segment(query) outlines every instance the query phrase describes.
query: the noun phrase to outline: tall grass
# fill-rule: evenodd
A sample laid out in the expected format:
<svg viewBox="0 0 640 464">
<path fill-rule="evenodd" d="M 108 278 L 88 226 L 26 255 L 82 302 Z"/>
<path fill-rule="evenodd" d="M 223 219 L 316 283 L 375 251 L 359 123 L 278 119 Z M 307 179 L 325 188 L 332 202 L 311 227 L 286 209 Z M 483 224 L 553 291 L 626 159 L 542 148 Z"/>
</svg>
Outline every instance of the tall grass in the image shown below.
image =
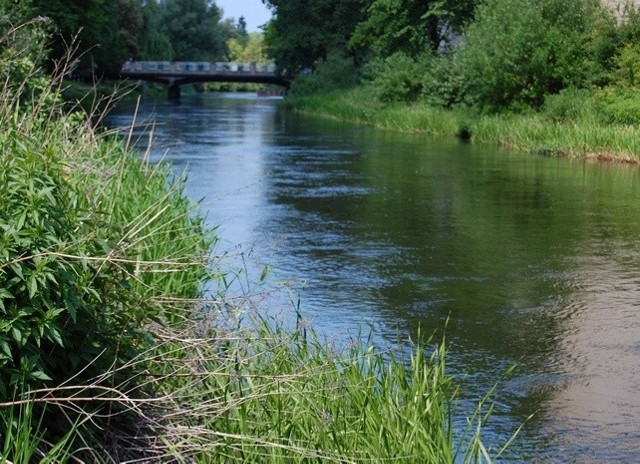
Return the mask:
<svg viewBox="0 0 640 464">
<path fill-rule="evenodd" d="M 383 105 L 375 100 L 373 91 L 365 87 L 306 97 L 291 97 L 288 104 L 300 110 L 340 120 L 369 125 L 383 129 L 455 137 L 463 132 L 469 135 L 472 141 L 502 146 L 543 155 L 635 163 L 640 162 L 640 127 L 632 124 L 627 125 L 610 123 L 595 115 L 575 119 L 555 120 L 543 113 L 507 114 L 489 115 L 476 113 L 472 109 L 462 108 L 447 110 L 420 103 L 408 105 L 396 103 Z"/>
<path fill-rule="evenodd" d="M 383 104 L 377 101 L 374 92 L 368 87 L 357 87 L 347 90 L 342 90 L 329 93 L 317 94 L 301 97 L 287 97 L 287 103 L 298 110 L 321 115 L 335 119 L 368 125 L 378 128 L 406 132 L 417 132 L 435 135 L 442 135 L 455 134 L 458 128 L 458 119 L 456 115 L 444 110 L 428 106 L 417 105 Z"/>
<path fill-rule="evenodd" d="M 146 435 L 144 442 L 131 442 L 126 434 L 111 436 L 113 446 L 128 460 L 144 455 L 180 462 L 218 463 L 235 462 L 259 463 L 310 462 L 344 463 L 381 462 L 413 463 L 418 462 L 491 462 L 502 450 L 487 451 L 481 441 L 481 428 L 475 427 L 486 418 L 482 400 L 477 411 L 470 411 L 471 423 L 465 430 L 454 430 L 451 411 L 454 406 L 455 388 L 445 369 L 445 351 L 443 343 L 435 348 L 418 342 L 405 360 L 356 342 L 347 352 L 335 352 L 315 336 L 312 330 L 285 330 L 262 319 L 246 328 L 221 328 L 223 316 L 217 311 L 209 313 L 194 313 L 191 327 L 181 332 L 166 328 L 157 331 L 158 345 L 138 359 L 140 378 L 153 388 L 154 396 L 147 396 L 141 391 L 128 391 L 127 396 L 135 405 L 138 435 Z M 103 461 L 107 449 L 94 446 L 92 458 Z"/>
</svg>

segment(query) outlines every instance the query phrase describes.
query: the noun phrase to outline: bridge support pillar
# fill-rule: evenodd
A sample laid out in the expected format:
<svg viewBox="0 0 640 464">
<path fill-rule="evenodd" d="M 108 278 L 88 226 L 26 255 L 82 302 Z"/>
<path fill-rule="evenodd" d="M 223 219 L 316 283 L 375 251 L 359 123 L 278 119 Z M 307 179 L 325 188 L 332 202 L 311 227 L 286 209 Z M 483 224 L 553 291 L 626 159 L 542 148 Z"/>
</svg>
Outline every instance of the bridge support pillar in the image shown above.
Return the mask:
<svg viewBox="0 0 640 464">
<path fill-rule="evenodd" d="M 175 84 L 171 84 L 168 88 L 168 99 L 171 100 L 179 100 L 180 98 L 181 90 L 180 86 Z"/>
</svg>

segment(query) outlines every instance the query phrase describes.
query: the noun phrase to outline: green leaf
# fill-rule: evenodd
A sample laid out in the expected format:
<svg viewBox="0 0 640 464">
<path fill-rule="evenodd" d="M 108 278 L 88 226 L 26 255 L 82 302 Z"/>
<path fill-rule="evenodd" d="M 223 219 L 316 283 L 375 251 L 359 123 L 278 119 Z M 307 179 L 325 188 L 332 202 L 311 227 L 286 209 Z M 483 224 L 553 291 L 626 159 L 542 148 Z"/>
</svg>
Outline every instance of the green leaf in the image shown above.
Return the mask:
<svg viewBox="0 0 640 464">
<path fill-rule="evenodd" d="M 22 270 L 22 266 L 19 265 L 21 264 L 12 264 L 10 267 L 11 270 L 22 280 L 24 280 L 24 276 Z"/>
<path fill-rule="evenodd" d="M 38 289 L 37 280 L 35 276 L 31 276 L 27 282 L 27 285 L 29 289 L 29 298 L 32 299 L 35 295 L 36 294 Z"/>
<path fill-rule="evenodd" d="M 52 327 L 48 329 L 48 338 L 56 343 L 61 346 L 64 346 L 61 336 L 59 332 L 56 328 Z"/>
<path fill-rule="evenodd" d="M 0 298 L 5 298 L 10 299 L 15 297 L 5 288 L 0 288 Z"/>
<path fill-rule="evenodd" d="M 12 357 L 12 354 L 10 346 L 7 342 L 6 340 L 2 340 L 1 342 L 0 340 L 0 350 L 9 357 Z"/>
<path fill-rule="evenodd" d="M 38 370 L 39 371 L 35 371 L 30 374 L 31 377 L 39 380 L 48 381 L 52 380 L 51 378 L 42 371 Z"/>
<path fill-rule="evenodd" d="M 21 331 L 14 327 L 12 329 L 12 334 L 14 339 L 21 345 L 22 343 L 22 335 Z"/>
</svg>

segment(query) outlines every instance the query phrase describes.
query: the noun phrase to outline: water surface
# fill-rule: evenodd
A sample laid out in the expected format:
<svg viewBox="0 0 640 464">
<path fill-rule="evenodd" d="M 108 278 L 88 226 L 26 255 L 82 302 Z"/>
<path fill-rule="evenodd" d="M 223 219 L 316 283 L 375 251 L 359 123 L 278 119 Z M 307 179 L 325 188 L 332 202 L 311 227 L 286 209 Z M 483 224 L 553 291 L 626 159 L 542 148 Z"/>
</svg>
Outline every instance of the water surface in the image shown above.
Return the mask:
<svg viewBox="0 0 640 464">
<path fill-rule="evenodd" d="M 373 329 L 375 344 L 387 347 L 420 331 L 441 337 L 447 319 L 448 368 L 460 385 L 461 411 L 466 413 L 510 366 L 517 365 L 516 372 L 502 382 L 495 397 L 496 410 L 486 433 L 486 444 L 495 450 L 533 413 L 507 457 L 509 461 L 550 462 L 640 462 L 640 183 L 637 167 L 550 159 L 446 140 L 376 131 L 287 112 L 272 100 L 239 94 L 186 97 L 178 104 L 161 101 L 142 103 L 137 121 L 155 120 L 156 147 L 151 157 L 170 160 L 177 171 L 188 171 L 187 193 L 201 204 L 210 225 L 218 225 L 222 241 L 215 252 L 228 255 L 231 268 L 247 262 L 250 274 L 258 276 L 264 264 L 271 266 L 270 282 L 288 282 L 294 304 L 299 294 L 302 310 L 323 335 L 339 343 Z M 131 122 L 132 108 L 123 107 L 112 113 L 108 124 L 125 126 Z M 275 300 L 282 317 L 292 317 L 294 306 L 287 296 Z"/>
</svg>

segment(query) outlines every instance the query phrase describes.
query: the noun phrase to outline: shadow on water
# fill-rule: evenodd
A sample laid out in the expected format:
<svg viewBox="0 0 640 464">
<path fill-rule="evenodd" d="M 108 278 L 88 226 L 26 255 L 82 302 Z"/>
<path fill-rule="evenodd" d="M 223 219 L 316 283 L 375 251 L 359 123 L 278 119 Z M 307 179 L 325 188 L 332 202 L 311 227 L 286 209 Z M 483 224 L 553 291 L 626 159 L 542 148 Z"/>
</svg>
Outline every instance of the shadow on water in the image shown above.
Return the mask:
<svg viewBox="0 0 640 464">
<path fill-rule="evenodd" d="M 640 458 L 640 389 L 639 286 L 640 182 L 636 168 L 541 158 L 450 141 L 369 130 L 288 113 L 272 101 L 245 94 L 191 97 L 174 106 L 164 102 L 143 103 L 139 116 L 156 120 L 157 147 L 153 159 L 166 155 L 177 170 L 188 170 L 188 194 L 201 202 L 211 224 L 219 225 L 223 241 L 217 251 L 246 258 L 258 274 L 264 263 L 274 268 L 273 279 L 294 282 L 294 292 L 300 292 L 303 310 L 324 336 L 339 341 L 349 340 L 363 327 L 374 329 L 376 343 L 384 346 L 417 334 L 418 328 L 439 338 L 448 318 L 449 368 L 461 385 L 462 404 L 473 405 L 512 364 L 519 364 L 514 375 L 502 383 L 498 391 L 495 417 L 487 431 L 487 443 L 497 448 L 531 413 L 536 413 L 510 451 L 509 459 L 548 462 L 634 461 Z M 110 118 L 111 125 L 123 125 L 131 120 L 131 109 L 119 108 Z"/>
</svg>

